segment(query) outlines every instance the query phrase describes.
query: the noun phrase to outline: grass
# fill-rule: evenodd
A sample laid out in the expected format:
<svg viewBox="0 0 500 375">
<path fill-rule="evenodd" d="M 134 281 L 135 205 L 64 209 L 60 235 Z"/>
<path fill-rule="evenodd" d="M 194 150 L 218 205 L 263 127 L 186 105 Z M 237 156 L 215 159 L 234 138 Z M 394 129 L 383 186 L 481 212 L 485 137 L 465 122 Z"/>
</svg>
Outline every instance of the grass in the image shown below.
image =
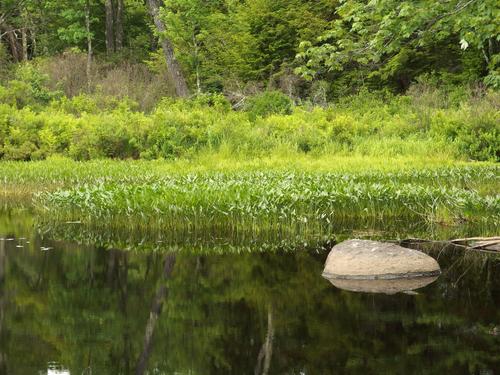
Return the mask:
<svg viewBox="0 0 500 375">
<path fill-rule="evenodd" d="M 166 175 L 181 175 L 189 173 L 208 173 L 212 172 L 231 173 L 263 171 L 327 172 L 350 173 L 364 173 L 369 172 L 392 173 L 403 171 L 436 171 L 460 169 L 467 170 L 492 169 L 495 163 L 457 161 L 444 157 L 435 156 L 417 157 L 375 157 L 358 155 L 350 156 L 328 155 L 316 156 L 285 150 L 268 156 L 255 158 L 222 153 L 208 153 L 190 158 L 178 159 L 174 161 L 112 160 L 108 159 L 80 162 L 62 157 L 52 157 L 44 161 L 22 162 L 0 161 L 0 190 L 4 200 L 16 197 L 30 197 L 34 192 L 48 191 L 77 184 L 105 181 L 127 181 L 138 182 L 149 179 L 160 178 Z"/>
<path fill-rule="evenodd" d="M 298 227 L 321 232 L 333 223 L 364 222 L 400 220 L 447 225 L 455 225 L 467 222 L 482 223 L 497 228 L 500 221 L 500 169 L 496 164 L 484 163 L 445 162 L 433 159 L 426 160 L 403 158 L 391 160 L 359 157 L 350 158 L 336 157 L 311 158 L 307 156 L 288 158 L 277 156 L 255 160 L 232 161 L 213 155 L 203 160 L 180 160 L 173 162 L 151 161 L 114 161 L 110 160 L 79 162 L 61 158 L 29 163 L 9 162 L 0 163 L 2 202 L 21 201 L 30 206 L 33 201 L 38 211 L 47 213 L 62 220 L 105 221 L 126 222 L 132 220 L 139 226 L 156 226 L 170 230 L 205 228 L 230 228 L 256 231 L 279 230 Z"/>
<path fill-rule="evenodd" d="M 471 180 L 456 171 L 445 170 L 440 172 L 407 172 L 391 173 L 369 172 L 359 174 L 295 172 L 255 172 L 190 174 L 178 176 L 149 177 L 141 182 L 101 181 L 94 185 L 82 185 L 39 195 L 36 201 L 46 209 L 56 212 L 71 213 L 68 218 L 76 217 L 114 218 L 137 217 L 143 225 L 158 223 L 167 227 L 180 225 L 203 226 L 207 223 L 216 223 L 221 225 L 248 226 L 256 222 L 265 225 L 305 223 L 320 220 L 326 222 L 354 217 L 376 217 L 380 218 L 407 217 L 438 221 L 446 217 L 440 212 L 445 212 L 454 220 L 471 220 L 477 217 L 495 219 L 500 211 L 500 197 L 480 194 L 469 186 Z M 485 170 L 472 171 L 473 178 L 478 178 Z"/>
</svg>

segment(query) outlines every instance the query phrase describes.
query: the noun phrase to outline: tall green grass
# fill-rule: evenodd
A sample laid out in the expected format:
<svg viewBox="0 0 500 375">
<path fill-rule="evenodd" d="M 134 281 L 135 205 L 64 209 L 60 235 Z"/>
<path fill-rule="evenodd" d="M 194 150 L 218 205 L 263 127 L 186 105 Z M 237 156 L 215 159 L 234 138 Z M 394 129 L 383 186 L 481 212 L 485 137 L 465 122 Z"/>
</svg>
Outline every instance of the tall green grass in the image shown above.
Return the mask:
<svg viewBox="0 0 500 375">
<path fill-rule="evenodd" d="M 325 155 L 319 156 L 297 153 L 284 149 L 261 157 L 250 158 L 244 155 L 235 156 L 229 153 L 222 152 L 205 154 L 191 158 L 183 158 L 171 161 L 95 160 L 80 162 L 60 157 L 52 157 L 44 161 L 26 162 L 18 162 L 6 161 L 0 162 L 0 198 L 5 201 L 20 198 L 29 200 L 34 192 L 51 191 L 56 189 L 85 184 L 90 185 L 108 182 L 131 183 L 139 183 L 158 180 L 166 176 L 181 176 L 189 173 L 198 174 L 220 173 L 225 174 L 237 174 L 241 172 L 256 172 L 261 171 L 286 172 L 335 173 L 359 175 L 384 174 L 388 176 L 394 174 L 411 176 L 407 180 L 421 175 L 437 181 L 443 177 L 450 181 L 466 181 L 470 185 L 482 191 L 496 192 L 498 175 L 496 164 L 475 162 L 471 163 L 451 160 L 434 155 L 395 157 L 391 158 L 383 157 Z"/>
<path fill-rule="evenodd" d="M 407 158 L 394 159 L 358 157 L 313 158 L 306 155 L 290 157 L 276 155 L 263 159 L 244 159 L 237 161 L 214 155 L 204 160 L 183 159 L 171 162 L 153 161 L 124 161 L 102 160 L 80 162 L 59 158 L 30 163 L 0 162 L 0 203 L 11 208 L 17 203 L 25 207 L 34 207 L 39 215 L 57 223 L 77 220 L 85 225 L 104 227 L 111 231 L 121 228 L 164 231 L 181 237 L 188 233 L 201 234 L 206 233 L 250 237 L 273 233 L 280 238 L 324 238 L 346 230 L 384 231 L 397 227 L 409 233 L 418 232 L 415 228 L 427 228 L 430 234 L 439 227 L 477 228 L 471 232 L 467 228 L 462 232 L 473 235 L 498 234 L 500 219 L 500 168 L 497 164 L 453 162 L 429 159 Z"/>
<path fill-rule="evenodd" d="M 498 224 L 500 216 L 500 195 L 483 188 L 482 184 L 487 181 L 494 187 L 499 187 L 500 177 L 496 166 L 478 168 L 450 168 L 414 170 L 391 172 L 368 171 L 356 173 L 328 172 L 323 173 L 307 172 L 283 172 L 277 171 L 225 173 L 194 173 L 162 176 L 145 174 L 135 180 L 131 173 L 116 181 L 108 176 L 90 183 L 83 181 L 76 186 L 39 194 L 35 200 L 37 207 L 49 211 L 65 220 L 135 220 L 138 226 L 156 225 L 173 230 L 179 227 L 197 228 L 216 227 L 249 228 L 268 228 L 297 225 L 310 227 L 328 225 L 334 222 L 369 219 L 386 220 L 415 220 L 451 224 L 463 221 L 478 221 Z"/>
</svg>

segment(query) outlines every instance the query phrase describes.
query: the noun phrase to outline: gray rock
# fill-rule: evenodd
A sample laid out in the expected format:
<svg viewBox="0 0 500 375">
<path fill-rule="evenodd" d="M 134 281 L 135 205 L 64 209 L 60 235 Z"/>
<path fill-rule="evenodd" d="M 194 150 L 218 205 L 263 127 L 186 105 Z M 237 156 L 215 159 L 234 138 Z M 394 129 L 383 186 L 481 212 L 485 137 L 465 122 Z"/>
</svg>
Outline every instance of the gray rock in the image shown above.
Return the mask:
<svg viewBox="0 0 500 375">
<path fill-rule="evenodd" d="M 336 286 L 346 290 L 386 293 L 390 294 L 419 288 L 426 285 L 435 280 L 440 273 L 439 264 L 431 257 L 421 252 L 389 243 L 365 240 L 348 240 L 333 247 L 328 256 L 323 273 L 324 277 L 330 280 Z"/>
</svg>

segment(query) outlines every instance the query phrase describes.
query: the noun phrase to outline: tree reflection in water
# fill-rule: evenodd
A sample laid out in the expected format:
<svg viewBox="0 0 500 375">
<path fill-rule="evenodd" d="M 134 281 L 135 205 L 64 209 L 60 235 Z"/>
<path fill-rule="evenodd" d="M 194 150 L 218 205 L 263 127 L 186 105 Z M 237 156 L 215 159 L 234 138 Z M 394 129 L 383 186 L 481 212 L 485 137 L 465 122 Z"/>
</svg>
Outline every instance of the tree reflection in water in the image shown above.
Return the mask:
<svg viewBox="0 0 500 375">
<path fill-rule="evenodd" d="M 165 283 L 171 274 L 175 263 L 175 255 L 170 254 L 165 257 L 162 279 L 154 298 L 147 323 L 144 338 L 144 344 L 142 352 L 139 358 L 136 370 L 136 375 L 141 375 L 145 373 L 149 357 L 151 352 L 153 340 L 153 336 L 157 321 L 161 312 L 164 300 L 166 298 L 168 289 Z"/>
<path fill-rule="evenodd" d="M 301 373 L 313 374 L 336 373 L 475 373 L 492 371 L 500 365 L 498 326 L 500 321 L 498 305 L 500 298 L 500 262 L 497 256 L 458 252 L 454 249 L 427 249 L 434 257 L 438 257 L 444 273 L 437 281 L 420 290 L 418 296 L 354 293 L 337 289 L 321 276 L 327 250 L 302 248 L 261 252 L 261 248 L 241 247 L 245 251 L 213 254 L 208 242 L 202 251 L 186 246 L 176 251 L 120 251 L 116 245 L 82 246 L 60 236 L 56 242 L 49 231 L 43 237 L 35 232 L 31 220 L 0 217 L 0 236 L 29 237 L 30 244 L 21 249 L 16 248 L 17 241 L 0 242 L 0 356 L 0 374 L 31 374 L 46 370 L 48 361 L 60 363 L 72 374 L 91 373 L 136 374 L 149 373 L 248 374 Z M 157 239 L 145 236 L 143 242 L 157 243 Z M 48 251 L 40 251 L 41 246 L 54 247 Z M 122 238 L 126 248 L 128 239 Z"/>
</svg>

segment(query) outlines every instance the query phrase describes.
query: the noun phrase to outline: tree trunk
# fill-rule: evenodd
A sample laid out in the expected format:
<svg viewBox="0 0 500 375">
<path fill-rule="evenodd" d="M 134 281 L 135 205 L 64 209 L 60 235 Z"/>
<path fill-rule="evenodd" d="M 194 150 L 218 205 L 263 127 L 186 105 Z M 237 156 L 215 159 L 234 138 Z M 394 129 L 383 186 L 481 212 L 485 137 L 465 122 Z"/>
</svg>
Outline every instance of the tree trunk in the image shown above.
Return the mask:
<svg viewBox="0 0 500 375">
<path fill-rule="evenodd" d="M 187 97 L 189 93 L 186 81 L 174 54 L 174 49 L 172 44 L 168 38 L 164 35 L 166 30 L 165 26 L 159 14 L 160 0 L 147 0 L 148 7 L 161 41 L 161 45 L 164 53 L 168 69 L 173 79 L 177 95 L 181 97 Z"/>
<path fill-rule="evenodd" d="M 6 29 L 5 34 L 7 38 L 11 52 L 12 57 L 14 62 L 18 63 L 21 59 L 20 56 L 18 43 L 15 32 L 13 29 L 7 26 Z"/>
<path fill-rule="evenodd" d="M 37 55 L 37 49 L 36 38 L 35 29 L 33 28 L 30 29 L 31 48 L 31 53 L 32 57 L 36 57 Z"/>
<path fill-rule="evenodd" d="M 106 47 L 106 51 L 108 55 L 115 51 L 114 34 L 113 29 L 114 17 L 114 13 L 113 4 L 112 0 L 105 0 L 105 13 L 106 17 L 105 28 L 105 35 L 106 39 L 105 41 Z"/>
<path fill-rule="evenodd" d="M 196 77 L 197 93 L 200 94 L 201 92 L 201 82 L 200 73 L 199 52 L 198 43 L 196 37 L 196 36 L 193 32 L 193 43 L 194 51 L 195 63 Z"/>
<path fill-rule="evenodd" d="M 28 46 L 27 35 L 27 31 L 26 27 L 23 27 L 21 30 L 22 42 L 22 59 L 23 61 L 27 61 L 28 59 Z"/>
<path fill-rule="evenodd" d="M 117 0 L 116 8 L 115 21 L 115 50 L 118 51 L 122 49 L 123 47 L 123 38 L 124 34 L 123 29 L 124 5 L 124 4 L 123 0 Z"/>
<path fill-rule="evenodd" d="M 91 75 L 92 53 L 92 38 L 90 30 L 90 7 L 89 0 L 87 0 L 85 8 L 85 21 L 87 37 L 87 61 L 86 66 L 87 86 L 87 90 L 90 94 L 91 88 Z"/>
</svg>

